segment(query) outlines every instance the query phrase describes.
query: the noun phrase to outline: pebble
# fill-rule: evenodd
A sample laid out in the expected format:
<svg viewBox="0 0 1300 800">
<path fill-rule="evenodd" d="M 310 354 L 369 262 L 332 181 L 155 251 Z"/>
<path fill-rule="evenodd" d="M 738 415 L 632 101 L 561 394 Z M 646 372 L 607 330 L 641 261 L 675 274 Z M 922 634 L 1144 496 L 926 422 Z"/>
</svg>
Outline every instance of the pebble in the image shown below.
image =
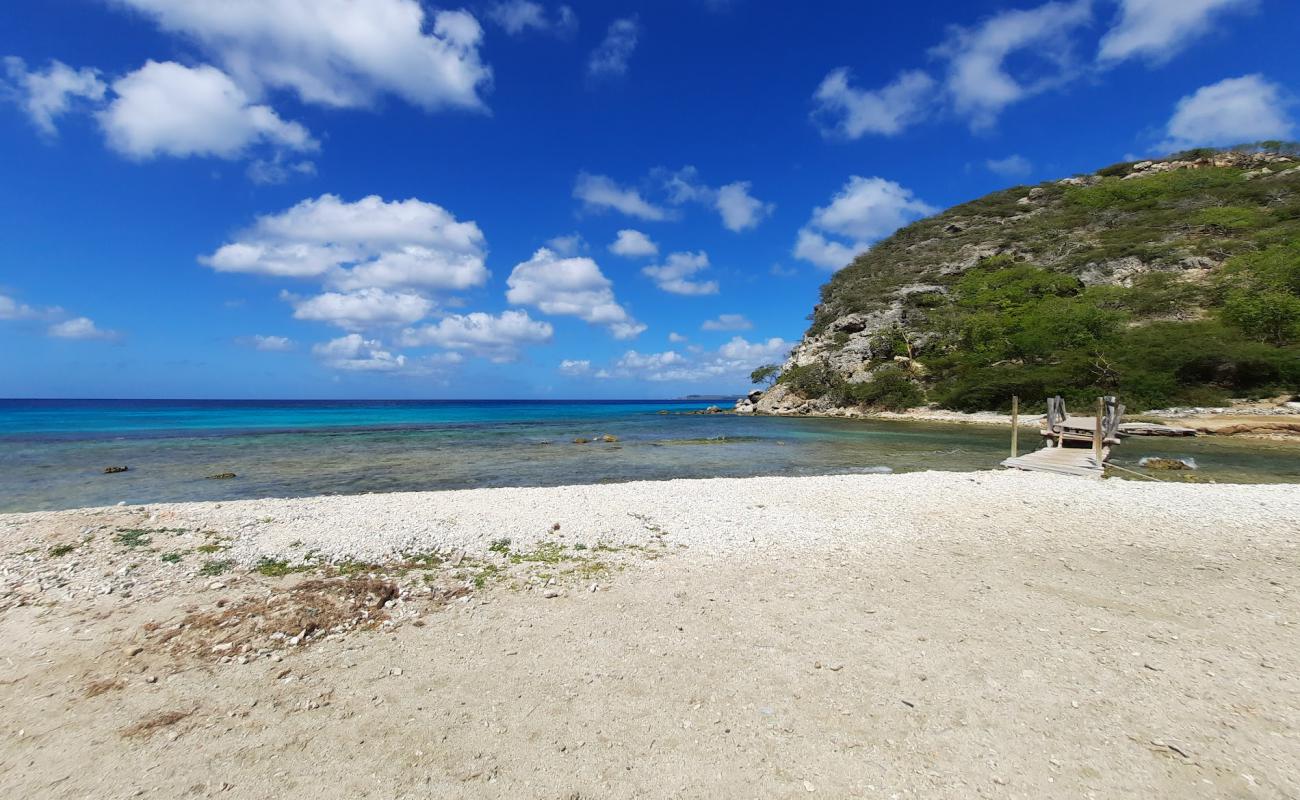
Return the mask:
<svg viewBox="0 0 1300 800">
<path fill-rule="evenodd" d="M 547 589 L 543 594 L 544 598 L 555 598 L 559 597 L 564 593 L 558 589 Z"/>
</svg>

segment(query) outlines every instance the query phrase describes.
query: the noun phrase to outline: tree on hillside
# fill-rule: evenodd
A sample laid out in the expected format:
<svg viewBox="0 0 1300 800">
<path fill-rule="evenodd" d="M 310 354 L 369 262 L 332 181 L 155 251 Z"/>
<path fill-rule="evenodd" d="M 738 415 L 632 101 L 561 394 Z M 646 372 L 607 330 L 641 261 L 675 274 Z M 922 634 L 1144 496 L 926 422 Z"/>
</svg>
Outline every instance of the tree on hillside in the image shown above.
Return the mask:
<svg viewBox="0 0 1300 800">
<path fill-rule="evenodd" d="M 767 388 L 770 388 L 780 376 L 781 369 L 780 365 L 774 364 L 765 364 L 754 370 L 750 375 L 751 383 L 756 384 L 765 384 Z"/>
</svg>

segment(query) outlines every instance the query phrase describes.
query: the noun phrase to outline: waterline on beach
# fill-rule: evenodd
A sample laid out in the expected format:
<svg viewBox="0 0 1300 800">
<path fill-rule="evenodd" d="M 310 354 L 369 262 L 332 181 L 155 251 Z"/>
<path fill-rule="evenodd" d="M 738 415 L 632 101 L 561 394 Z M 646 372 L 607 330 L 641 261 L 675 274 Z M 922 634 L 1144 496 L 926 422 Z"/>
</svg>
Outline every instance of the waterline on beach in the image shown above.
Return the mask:
<svg viewBox="0 0 1300 800">
<path fill-rule="evenodd" d="M 1007 454 L 1009 433 L 1001 428 L 931 423 L 693 414 L 704 405 L 662 403 L 294 404 L 261 407 L 244 405 L 81 406 L 68 412 L 48 407 L 28 412 L 0 406 L 0 512 L 104 505 L 515 486 L 547 486 L 688 478 L 820 475 L 929 470 L 970 471 L 994 468 Z M 1130 438 L 1117 450 L 1115 463 L 1136 469 L 1142 456 L 1191 457 L 1198 463 L 1197 479 L 1244 482 L 1300 481 L 1300 448 L 1261 442 Z M 128 466 L 125 473 L 104 475 L 107 466 Z M 207 476 L 229 473 L 238 477 L 214 481 Z"/>
</svg>

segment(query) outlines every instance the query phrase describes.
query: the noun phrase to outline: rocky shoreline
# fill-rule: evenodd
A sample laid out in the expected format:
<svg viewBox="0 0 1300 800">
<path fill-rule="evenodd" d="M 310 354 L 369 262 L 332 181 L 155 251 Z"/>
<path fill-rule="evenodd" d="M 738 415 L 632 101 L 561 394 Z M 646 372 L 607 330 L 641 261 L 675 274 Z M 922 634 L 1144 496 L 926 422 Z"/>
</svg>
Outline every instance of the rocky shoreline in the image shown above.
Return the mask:
<svg viewBox="0 0 1300 800">
<path fill-rule="evenodd" d="M 1300 402 L 1287 397 L 1264 403 L 1243 401 L 1227 407 L 1182 407 L 1126 414 L 1127 418 L 1190 428 L 1203 435 L 1255 437 L 1281 441 L 1300 441 Z M 734 413 L 745 415 L 797 416 L 1007 426 L 1011 424 L 1011 415 L 994 412 L 963 412 L 927 407 L 896 411 L 890 411 L 850 406 L 838 406 L 819 398 L 809 399 L 801 397 L 778 383 L 767 391 L 755 391 L 738 400 L 733 409 Z M 1022 413 L 1019 418 L 1020 427 L 1039 427 L 1045 415 Z"/>
</svg>

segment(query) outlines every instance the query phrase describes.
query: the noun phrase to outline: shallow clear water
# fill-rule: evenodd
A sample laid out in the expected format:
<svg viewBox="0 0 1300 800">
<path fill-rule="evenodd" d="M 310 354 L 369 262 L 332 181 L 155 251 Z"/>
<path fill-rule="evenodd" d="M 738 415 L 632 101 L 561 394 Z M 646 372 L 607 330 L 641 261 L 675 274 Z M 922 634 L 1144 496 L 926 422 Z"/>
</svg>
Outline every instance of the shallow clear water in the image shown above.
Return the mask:
<svg viewBox="0 0 1300 800">
<path fill-rule="evenodd" d="M 39 510 L 110 504 L 503 486 L 537 486 L 694 477 L 827 474 L 886 471 L 987 469 L 1007 456 L 1009 431 L 997 428 L 900 422 L 687 414 L 707 404 L 663 402 L 380 402 L 0 401 L 0 511 Z M 1129 438 L 1116 452 L 1114 463 L 1134 469 L 1142 456 L 1195 457 L 1198 478 L 1242 482 L 1300 482 L 1300 447 L 1272 442 Z M 573 444 L 575 437 L 595 438 L 607 433 L 619 438 L 618 443 Z M 104 466 L 129 465 L 127 473 L 103 475 Z M 237 472 L 234 480 L 207 480 L 207 474 Z"/>
</svg>

